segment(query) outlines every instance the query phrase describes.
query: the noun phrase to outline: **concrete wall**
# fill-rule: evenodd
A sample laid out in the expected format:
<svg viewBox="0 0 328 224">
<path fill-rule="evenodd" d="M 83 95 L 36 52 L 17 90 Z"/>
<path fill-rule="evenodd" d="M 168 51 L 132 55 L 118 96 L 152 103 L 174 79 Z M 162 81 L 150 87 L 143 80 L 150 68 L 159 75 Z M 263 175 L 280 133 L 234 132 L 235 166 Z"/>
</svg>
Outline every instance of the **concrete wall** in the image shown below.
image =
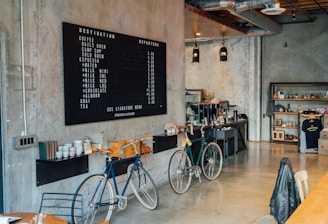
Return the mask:
<svg viewBox="0 0 328 224">
<path fill-rule="evenodd" d="M 261 44 L 260 37 L 249 37 L 245 38 L 234 38 L 225 40 L 225 45 L 228 51 L 228 61 L 219 61 L 219 51 L 222 46 L 222 41 L 206 42 L 199 42 L 198 44 L 200 51 L 200 63 L 191 63 L 192 52 L 193 44 L 187 44 L 185 51 L 185 61 L 186 77 L 185 84 L 187 89 L 203 89 L 210 92 L 214 92 L 217 99 L 228 100 L 231 105 L 236 105 L 238 106 L 230 109 L 229 113 L 232 117 L 233 110 L 237 109 L 241 113 L 248 114 L 250 127 L 249 130 L 249 139 L 255 141 L 260 140 L 260 106 L 260 54 Z"/>
<path fill-rule="evenodd" d="M 263 68 L 262 72 L 263 76 L 262 85 L 263 98 L 262 105 L 263 113 L 265 113 L 267 107 L 269 86 L 271 82 L 328 82 L 328 65 L 327 61 L 328 55 L 328 14 L 321 13 L 315 22 L 309 23 L 286 25 L 283 26 L 283 31 L 281 34 L 273 36 L 268 36 L 263 38 Z M 270 117 L 264 117 L 262 124 L 262 140 L 270 140 Z M 326 107 L 328 107 L 328 103 L 323 103 Z"/>
<path fill-rule="evenodd" d="M 180 0 L 174 2 L 167 0 L 124 0 L 23 0 L 24 25 L 25 74 L 26 94 L 26 118 L 27 134 L 36 134 L 40 140 L 57 140 L 59 144 L 71 142 L 76 139 L 82 139 L 88 136 L 94 141 L 99 142 L 106 146 L 108 142 L 123 139 L 128 139 L 162 133 L 165 124 L 171 122 L 184 123 L 184 32 L 184 2 Z M 62 21 L 76 24 L 165 42 L 167 47 L 167 114 L 163 115 L 68 126 L 64 125 L 63 57 L 62 40 Z M 15 150 L 12 145 L 12 138 L 24 132 L 24 122 L 21 62 L 20 31 L 20 0 L 2 0 L 0 10 L 1 61 L 1 102 L 2 150 L 4 161 L 4 167 L 5 211 L 37 211 L 40 201 L 41 192 L 49 191 L 74 192 L 78 185 L 88 174 L 101 172 L 105 163 L 104 158 L 98 155 L 89 155 L 89 173 L 42 186 L 36 188 L 36 166 L 35 162 L 38 157 L 38 147 Z M 167 182 L 167 166 L 172 149 L 164 152 L 143 157 L 145 164 L 158 184 Z"/>
<path fill-rule="evenodd" d="M 106 145 L 110 141 L 160 133 L 165 123 L 175 122 L 180 124 L 184 122 L 184 88 L 195 89 L 203 89 L 215 93 L 217 98 L 228 99 L 231 104 L 236 104 L 238 112 L 248 114 L 250 121 L 250 140 L 269 140 L 269 121 L 266 117 L 260 125 L 262 115 L 266 110 L 268 84 L 272 81 L 327 81 L 328 70 L 327 57 L 328 16 L 324 14 L 314 23 L 285 25 L 282 34 L 263 38 L 253 37 L 228 39 L 225 44 L 229 53 L 228 62 L 219 61 L 218 53 L 222 42 L 199 43 L 201 63 L 191 63 L 191 44 L 185 47 L 183 34 L 184 26 L 183 1 L 155 0 L 124 1 L 114 0 L 24 0 L 24 34 L 27 131 L 38 136 L 40 140 L 56 139 L 61 144 L 88 136 Z M 167 97 L 168 111 L 167 115 L 68 126 L 64 126 L 62 33 L 61 26 L 62 21 L 166 42 L 167 46 Z M 14 150 L 12 144 L 12 137 L 20 135 L 24 130 L 21 64 L 19 0 L 2 0 L 0 10 L 0 29 L 1 121 L 3 164 L 4 173 L 5 211 L 36 211 L 39 205 L 41 192 L 54 191 L 74 192 L 77 186 L 88 174 L 78 176 L 36 188 L 35 161 L 38 157 L 38 147 Z M 148 155 L 143 158 L 152 175 L 159 184 L 167 181 L 167 164 L 173 149 L 154 155 Z M 93 155 L 89 157 L 90 173 L 98 173 L 105 163 L 101 156 Z"/>
<path fill-rule="evenodd" d="M 219 61 L 218 53 L 223 41 L 209 42 L 202 42 L 198 43 L 200 51 L 200 63 L 191 63 L 191 60 L 193 43 L 188 43 L 185 50 L 186 88 L 193 89 L 204 89 L 211 92 L 214 92 L 216 97 L 229 100 L 231 104 L 236 104 L 238 112 L 247 114 L 249 119 L 249 140 L 254 141 L 264 140 L 269 142 L 270 138 L 270 119 L 264 115 L 267 109 L 269 82 L 327 82 L 328 78 L 328 16 L 322 13 L 315 22 L 298 24 L 284 25 L 282 33 L 278 35 L 259 37 L 250 37 L 226 39 L 225 44 L 228 50 L 228 61 L 225 62 Z"/>
</svg>

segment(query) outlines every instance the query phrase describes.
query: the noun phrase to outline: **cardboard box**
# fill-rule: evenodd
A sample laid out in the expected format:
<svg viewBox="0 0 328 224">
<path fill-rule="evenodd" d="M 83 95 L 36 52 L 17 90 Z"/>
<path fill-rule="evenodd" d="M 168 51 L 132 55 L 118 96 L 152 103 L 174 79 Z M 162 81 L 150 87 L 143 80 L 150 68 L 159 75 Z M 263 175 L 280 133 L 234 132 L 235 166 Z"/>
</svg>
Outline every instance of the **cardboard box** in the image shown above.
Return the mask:
<svg viewBox="0 0 328 224">
<path fill-rule="evenodd" d="M 320 138 L 323 139 L 328 139 L 328 128 L 325 128 L 321 130 L 320 134 Z"/>
<path fill-rule="evenodd" d="M 324 114 L 323 119 L 323 126 L 324 128 L 328 128 L 328 114 Z"/>
<path fill-rule="evenodd" d="M 318 142 L 318 153 L 322 155 L 328 155 L 328 139 L 319 139 Z"/>
</svg>

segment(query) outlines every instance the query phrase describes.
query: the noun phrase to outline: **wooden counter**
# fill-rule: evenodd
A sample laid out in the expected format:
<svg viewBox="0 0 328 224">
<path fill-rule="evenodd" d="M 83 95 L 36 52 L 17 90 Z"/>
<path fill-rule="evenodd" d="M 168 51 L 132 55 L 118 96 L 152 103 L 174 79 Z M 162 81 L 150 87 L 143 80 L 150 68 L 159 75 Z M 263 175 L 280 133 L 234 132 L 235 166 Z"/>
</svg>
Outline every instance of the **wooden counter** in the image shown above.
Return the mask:
<svg viewBox="0 0 328 224">
<path fill-rule="evenodd" d="M 286 224 L 328 224 L 328 171 L 322 178 L 304 201 L 299 206 L 286 222 Z"/>
<path fill-rule="evenodd" d="M 1 216 L 2 216 L 21 217 L 22 219 L 19 220 L 14 222 L 12 222 L 16 224 L 23 223 L 21 224 L 31 223 L 31 221 L 35 215 L 39 214 L 37 213 L 24 212 L 20 212 L 18 213 L 9 213 L 1 214 Z M 61 218 L 53 215 L 46 215 L 46 223 L 49 224 L 67 224 L 67 222 Z"/>
</svg>

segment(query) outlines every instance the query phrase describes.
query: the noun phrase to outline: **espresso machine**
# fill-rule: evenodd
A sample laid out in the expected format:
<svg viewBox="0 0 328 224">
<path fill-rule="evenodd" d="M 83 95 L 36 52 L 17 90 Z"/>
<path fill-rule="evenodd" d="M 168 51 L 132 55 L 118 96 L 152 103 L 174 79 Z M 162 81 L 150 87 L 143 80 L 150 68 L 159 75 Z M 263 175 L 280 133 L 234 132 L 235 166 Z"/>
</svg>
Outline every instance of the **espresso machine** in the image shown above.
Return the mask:
<svg viewBox="0 0 328 224">
<path fill-rule="evenodd" d="M 229 101 L 225 101 L 220 101 L 217 103 L 202 103 L 200 109 L 200 115 L 201 119 L 205 119 L 210 123 L 208 124 L 216 123 L 219 117 L 223 117 L 223 119 L 227 119 L 229 108 Z"/>
<path fill-rule="evenodd" d="M 222 123 L 227 123 L 228 118 L 229 106 L 229 101 L 220 101 L 218 105 L 217 114 L 216 113 L 217 122 Z"/>
</svg>

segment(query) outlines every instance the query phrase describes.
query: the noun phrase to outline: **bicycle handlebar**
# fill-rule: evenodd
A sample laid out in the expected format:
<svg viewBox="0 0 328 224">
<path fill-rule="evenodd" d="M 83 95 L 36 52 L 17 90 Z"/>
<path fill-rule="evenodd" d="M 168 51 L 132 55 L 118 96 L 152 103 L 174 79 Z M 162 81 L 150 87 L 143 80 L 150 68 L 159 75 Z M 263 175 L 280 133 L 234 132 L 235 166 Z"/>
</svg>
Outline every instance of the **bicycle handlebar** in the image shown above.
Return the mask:
<svg viewBox="0 0 328 224">
<path fill-rule="evenodd" d="M 190 123 L 184 126 L 180 126 L 179 129 L 183 129 L 184 131 L 185 134 L 189 129 L 191 133 L 193 136 L 193 127 L 191 123 Z M 205 131 L 204 133 L 204 130 L 203 130 L 206 125 L 205 123 L 202 123 L 201 129 L 200 130 L 202 135 L 204 135 Z"/>
<path fill-rule="evenodd" d="M 147 137 L 143 137 L 133 140 L 126 144 L 122 145 L 121 149 L 122 148 L 123 149 L 131 145 L 134 145 L 135 147 L 136 143 L 136 142 L 146 140 L 153 140 L 153 136 L 145 136 Z"/>
<path fill-rule="evenodd" d="M 122 158 L 126 157 L 125 156 L 125 149 L 129 146 L 133 146 L 134 150 L 136 154 L 140 154 L 139 153 L 136 147 L 136 143 L 139 141 L 145 141 L 143 140 L 149 141 L 153 140 L 153 136 L 145 136 L 147 137 L 143 137 L 133 140 L 132 140 L 128 143 L 121 146 L 122 154 Z M 102 154 L 107 154 L 105 155 L 113 154 L 116 149 L 114 148 L 110 148 L 106 149 L 98 149 L 97 151 L 101 153 Z"/>
</svg>

